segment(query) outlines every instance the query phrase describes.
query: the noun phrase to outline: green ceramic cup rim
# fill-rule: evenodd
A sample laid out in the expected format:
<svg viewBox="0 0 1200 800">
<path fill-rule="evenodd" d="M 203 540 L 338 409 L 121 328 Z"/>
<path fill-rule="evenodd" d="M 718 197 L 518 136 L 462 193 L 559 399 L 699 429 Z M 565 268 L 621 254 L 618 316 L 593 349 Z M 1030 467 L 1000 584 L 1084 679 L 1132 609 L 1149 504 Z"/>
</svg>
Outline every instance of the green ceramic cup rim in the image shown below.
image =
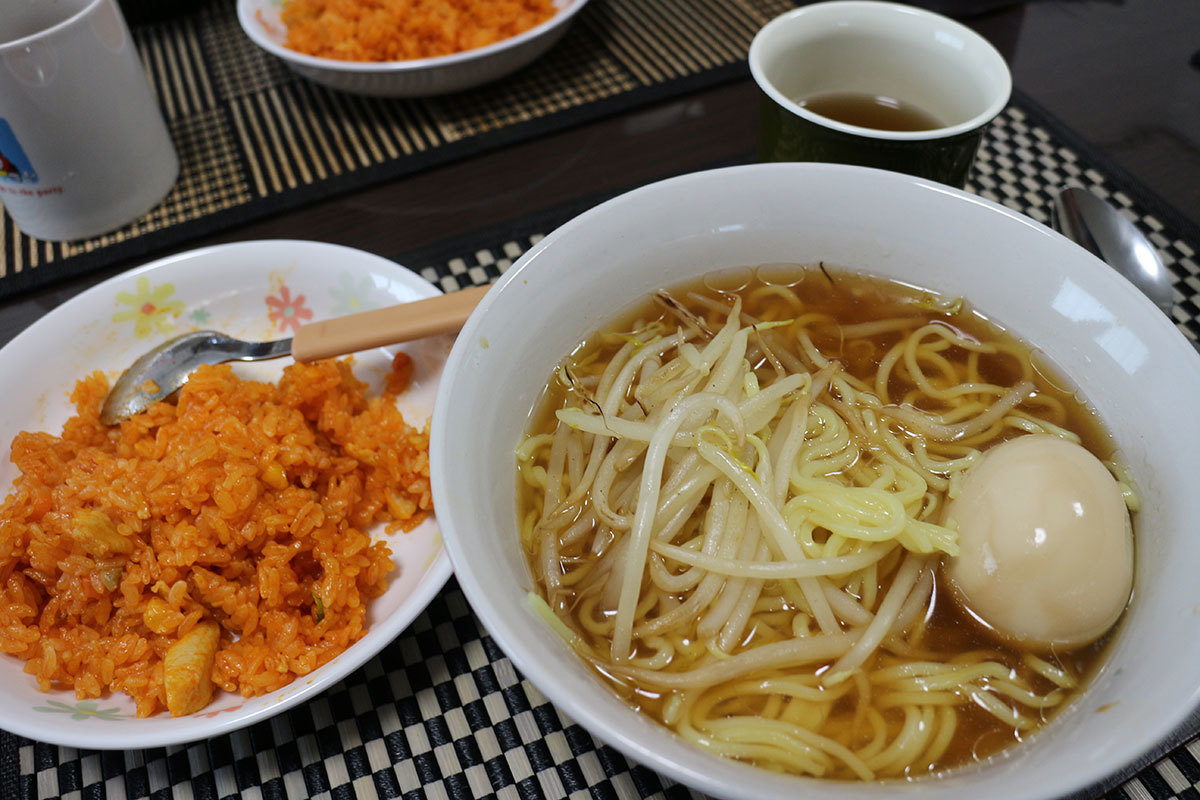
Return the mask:
<svg viewBox="0 0 1200 800">
<path fill-rule="evenodd" d="M 1011 74 L 1003 57 L 986 39 L 965 26 L 940 14 L 909 6 L 876 0 L 832 0 L 801 7 L 785 13 L 771 20 L 756 34 L 750 46 L 748 60 L 752 76 L 762 91 L 782 108 L 814 124 L 849 135 L 878 140 L 918 142 L 950 138 L 981 129 L 997 116 L 1009 102 L 1012 89 Z M 991 97 L 974 116 L 940 128 L 921 131 L 893 131 L 868 128 L 845 123 L 814 113 L 785 95 L 766 74 L 765 51 L 773 39 L 805 25 L 827 25 L 829 20 L 848 16 L 901 20 L 921 24 L 958 38 L 972 49 L 979 68 L 995 80 Z"/>
</svg>

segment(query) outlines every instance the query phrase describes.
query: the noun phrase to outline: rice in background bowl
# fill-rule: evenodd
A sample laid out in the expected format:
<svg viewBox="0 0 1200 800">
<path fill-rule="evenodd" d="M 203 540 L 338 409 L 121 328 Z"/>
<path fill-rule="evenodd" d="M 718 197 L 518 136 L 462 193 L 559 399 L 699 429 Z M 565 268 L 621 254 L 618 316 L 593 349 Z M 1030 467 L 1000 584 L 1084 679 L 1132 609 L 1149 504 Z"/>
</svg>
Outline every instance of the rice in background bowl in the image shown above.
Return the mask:
<svg viewBox="0 0 1200 800">
<path fill-rule="evenodd" d="M 238 0 L 237 9 L 239 23 L 247 36 L 266 52 L 282 60 L 290 68 L 307 79 L 336 90 L 378 97 L 422 97 L 460 91 L 494 81 L 531 63 L 561 39 L 575 15 L 583 8 L 588 0 L 552 0 L 558 12 L 541 24 L 509 38 L 478 48 L 436 57 L 380 62 L 354 62 L 303 54 L 286 47 L 287 30 L 281 18 L 281 0 Z"/>
<path fill-rule="evenodd" d="M 546 22 L 557 10 L 549 0 L 512 0 L 502 3 L 473 0 L 450 2 L 446 0 L 390 0 L 382 3 L 352 2 L 330 2 L 326 0 L 284 0 L 282 19 L 288 30 L 287 47 L 308 55 L 352 61 L 375 62 L 421 59 L 447 55 L 497 43 Z"/>
<path fill-rule="evenodd" d="M 1180 723 L 1200 695 L 1200 679 L 1187 666 L 1200 650 L 1200 595 L 1185 566 L 1200 550 L 1183 532 L 1200 505 L 1187 488 L 1187 452 L 1200 443 L 1200 429 L 1172 399 L 1200 391 L 1200 364 L 1180 333 L 1134 288 L 1092 256 L 1035 222 L 977 197 L 897 174 L 835 165 L 770 164 L 699 173 L 666 181 L 618 197 L 561 227 L 522 258 L 487 297 L 458 338 L 437 401 L 431 444 L 435 502 L 460 584 L 487 627 L 532 682 L 574 719 L 639 762 L 719 797 L 767 797 L 803 791 L 810 797 L 884 797 L 905 788 L 898 783 L 847 784 L 778 776 L 697 751 L 620 701 L 528 607 L 525 594 L 533 587 L 517 537 L 513 452 L 548 375 L 577 342 L 653 291 L 715 270 L 767 263 L 827 263 L 896 279 L 970 301 L 977 309 L 1044 353 L 1080 386 L 1104 423 L 1141 491 L 1134 600 L 1105 664 L 1082 696 L 1029 741 L 983 763 L 915 784 L 924 795 L 1055 796 L 1087 786 L 1136 759 Z M 478 412 L 478 397 L 489 397 L 486 415 Z"/>
</svg>

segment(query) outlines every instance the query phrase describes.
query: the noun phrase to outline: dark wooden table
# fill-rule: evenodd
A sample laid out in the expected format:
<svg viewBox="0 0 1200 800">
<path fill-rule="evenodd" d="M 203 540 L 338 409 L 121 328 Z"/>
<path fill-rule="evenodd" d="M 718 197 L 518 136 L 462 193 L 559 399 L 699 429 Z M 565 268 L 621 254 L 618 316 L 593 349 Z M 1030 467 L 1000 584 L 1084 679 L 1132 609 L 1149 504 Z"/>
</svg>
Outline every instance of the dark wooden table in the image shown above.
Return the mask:
<svg viewBox="0 0 1200 800">
<path fill-rule="evenodd" d="M 746 80 L 566 130 L 352 193 L 182 244 L 176 250 L 228 241 L 282 237 L 321 239 L 384 253 L 402 252 L 583 198 L 595 197 L 664 177 L 749 157 L 755 140 L 755 87 Z M 990 39 L 1010 61 L 1016 86 L 1191 221 L 1200 224 L 1200 67 L 1200 4 L 1190 0 L 1042 0 L 959 17 Z M 0 303 L 0 345 L 11 338 L 56 305 L 105 278 L 142 262 L 147 258 L 33 291 Z M 980 7 L 969 0 L 939 3 L 942 10 Z"/>
</svg>

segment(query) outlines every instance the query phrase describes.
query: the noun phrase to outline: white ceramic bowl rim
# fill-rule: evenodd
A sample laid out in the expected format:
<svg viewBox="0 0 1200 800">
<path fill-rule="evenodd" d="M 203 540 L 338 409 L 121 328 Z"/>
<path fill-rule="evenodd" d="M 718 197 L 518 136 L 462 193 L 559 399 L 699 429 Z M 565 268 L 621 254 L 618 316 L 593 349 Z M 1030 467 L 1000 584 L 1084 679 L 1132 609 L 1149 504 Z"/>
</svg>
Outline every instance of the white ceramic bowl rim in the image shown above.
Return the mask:
<svg viewBox="0 0 1200 800">
<path fill-rule="evenodd" d="M 248 14 L 245 5 L 239 2 L 238 11 L 242 19 L 242 28 L 256 44 L 279 58 L 301 65 L 335 72 L 354 73 L 400 73 L 454 65 L 499 53 L 517 47 L 570 20 L 586 4 L 584 0 L 573 0 L 567 7 L 558 9 L 551 18 L 519 34 L 488 45 L 443 56 L 409 60 L 378 62 L 341 60 L 314 56 L 298 52 L 279 44 L 266 35 L 261 22 Z"/>
<path fill-rule="evenodd" d="M 620 310 L 611 298 L 632 298 L 622 274 L 642 285 L 672 281 L 638 258 L 634 276 L 630 253 L 653 250 L 654 265 L 664 264 L 663 243 L 687 246 L 694 276 L 732 249 L 709 244 L 723 236 L 758 248 L 740 264 L 806 259 L 758 258 L 779 244 L 757 245 L 763 231 L 748 222 L 766 216 L 781 231 L 802 213 L 773 193 L 801 198 L 847 230 L 862 230 L 853 212 L 870 213 L 871 224 L 894 233 L 898 217 L 918 227 L 967 221 L 998 237 L 991 247 L 962 232 L 956 253 L 968 249 L 988 259 L 1001 250 L 1007 263 L 1033 252 L 1019 272 L 1026 277 L 1047 276 L 1033 309 L 1026 283 L 1008 281 L 1004 302 L 1011 313 L 1027 308 L 1025 322 L 1045 333 L 1069 324 L 1078 329 L 1072 337 L 1086 352 L 1070 351 L 1077 364 L 1105 361 L 1103 369 L 1088 368 L 1111 391 L 1090 397 L 1119 409 L 1124 401 L 1111 385 L 1160 374 L 1149 367 L 1132 368 L 1142 341 L 1151 367 L 1171 366 L 1172 384 L 1187 394 L 1200 393 L 1200 363 L 1179 330 L 1127 281 L 1089 254 L 1033 220 L 990 201 L 925 180 L 879 170 L 832 164 L 777 163 L 745 166 L 681 176 L 629 192 L 581 214 L 543 239 L 507 270 L 464 327 L 451 354 L 439 392 L 431 434 L 431 471 L 445 539 L 460 585 L 487 629 L 516 665 L 557 706 L 604 741 L 651 768 L 715 796 L 768 798 L 801 791 L 814 798 L 884 798 L 905 787 L 893 783 L 833 783 L 779 776 L 699 752 L 602 691 L 568 650 L 534 620 L 523 602 L 529 570 L 511 586 L 514 556 L 500 543 L 514 535 L 516 520 L 496 522 L 513 490 L 495 487 L 507 441 L 500 432 L 516 426 L 513 406 L 526 401 L 530 372 L 541 369 L 545 353 L 530 356 L 531 326 L 558 346 L 571 330 L 611 319 Z M 981 797 L 1051 797 L 1085 788 L 1135 761 L 1184 720 L 1200 699 L 1200 679 L 1187 669 L 1200 644 L 1164 643 L 1156 625 L 1140 617 L 1137 625 L 1126 625 L 1108 658 L 1125 669 L 1107 669 L 1044 730 L 1043 748 L 1025 744 L 1002 753 L 994 763 L 964 768 L 910 787 L 926 796 L 951 798 L 981 788 Z M 1195 631 L 1200 622 L 1200 587 L 1186 581 L 1185 560 L 1200 549 L 1179 535 L 1189 529 L 1186 517 L 1200 502 L 1180 489 L 1187 473 L 1171 471 L 1168 485 L 1150 487 L 1155 508 L 1143 508 L 1172 535 L 1172 556 L 1164 555 L 1162 536 L 1141 539 L 1138 561 L 1155 563 L 1172 589 L 1154 587 L 1130 608 L 1136 618 L 1149 600 L 1157 612 L 1169 608 L 1172 630 Z M 1103 417 L 1125 428 L 1124 442 L 1138 448 L 1169 440 L 1185 450 L 1200 446 L 1200 425 L 1162 419 Z M 1099 683 L 1128 690 L 1130 669 L 1151 670 L 1140 644 L 1175 653 L 1167 681 L 1138 681 L 1137 696 L 1101 697 L 1119 702 L 1104 720 L 1084 715 L 1097 711 Z M 931 232 L 913 239 L 921 245 L 919 260 L 902 237 L 863 249 L 887 259 L 896 248 L 910 251 L 897 264 L 933 263 L 943 243 Z M 533 317 L 515 324 L 507 315 L 554 307 L 559 294 L 579 314 L 560 314 L 551 334 Z M 505 397 L 472 425 L 476 379 Z M 602 240 L 613 242 L 614 275 L 588 270 L 596 261 L 589 247 Z M 803 234 L 810 250 L 812 241 L 845 241 L 845 230 L 810 229 Z M 505 352 L 506 340 L 515 346 L 524 370 L 492 354 Z M 471 445 L 475 469 L 447 456 Z M 700 202 L 733 209 L 719 214 L 697 213 Z M 553 289 L 552 269 L 565 270 L 564 290 Z M 1055 341 L 1018 326 L 1016 333 L 1048 344 Z M 962 277 L 957 262 L 931 271 Z M 1053 255 L 1062 271 L 1034 267 Z M 800 237 L 790 231 L 773 240 L 794 244 Z M 1121 723 L 1121 737 L 1102 733 Z M 1065 751 L 1074 756 L 1070 762 L 1053 761 Z M 570 249 L 582 240 L 586 254 Z"/>
<path fill-rule="evenodd" d="M 1003 57 L 990 42 L 971 29 L 945 16 L 919 8 L 880 0 L 830 0 L 793 9 L 771 20 L 754 37 L 749 48 L 748 61 L 753 78 L 759 87 L 784 109 L 814 124 L 851 135 L 896 141 L 919 141 L 943 139 L 971 132 L 987 124 L 1003 110 L 1010 99 L 1012 87 L 1011 74 Z M 986 60 L 1001 79 L 993 100 L 978 114 L 960 123 L 933 130 L 911 131 L 893 131 L 868 128 L 845 123 L 813 112 L 782 93 L 766 76 L 762 62 L 764 41 L 785 26 L 795 24 L 805 17 L 842 14 L 891 14 L 906 15 L 952 31 L 968 43 Z"/>
</svg>

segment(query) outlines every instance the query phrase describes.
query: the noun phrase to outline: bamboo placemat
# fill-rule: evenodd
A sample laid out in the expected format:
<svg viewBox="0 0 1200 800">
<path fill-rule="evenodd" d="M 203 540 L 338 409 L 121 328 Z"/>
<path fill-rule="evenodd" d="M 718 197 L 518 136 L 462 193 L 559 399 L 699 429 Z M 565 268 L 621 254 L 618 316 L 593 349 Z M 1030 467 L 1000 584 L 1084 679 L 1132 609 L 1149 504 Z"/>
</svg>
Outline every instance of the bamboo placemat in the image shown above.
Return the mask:
<svg viewBox="0 0 1200 800">
<path fill-rule="evenodd" d="M 783 0 L 592 0 L 577 16 L 561 42 L 527 68 L 490 85 L 452 95 L 418 100 L 375 99 L 334 92 L 300 77 L 246 38 L 236 19 L 235 0 L 211 0 L 195 12 L 170 21 L 134 27 L 134 34 L 181 159 L 181 174 L 173 190 L 156 209 L 123 228 L 92 239 L 66 243 L 44 242 L 23 235 L 6 214 L 0 224 L 0 297 L 94 269 L 324 197 L 405 174 L 689 90 L 717 84 L 746 74 L 745 55 L 753 35 L 765 22 L 793 4 Z"/>
</svg>

